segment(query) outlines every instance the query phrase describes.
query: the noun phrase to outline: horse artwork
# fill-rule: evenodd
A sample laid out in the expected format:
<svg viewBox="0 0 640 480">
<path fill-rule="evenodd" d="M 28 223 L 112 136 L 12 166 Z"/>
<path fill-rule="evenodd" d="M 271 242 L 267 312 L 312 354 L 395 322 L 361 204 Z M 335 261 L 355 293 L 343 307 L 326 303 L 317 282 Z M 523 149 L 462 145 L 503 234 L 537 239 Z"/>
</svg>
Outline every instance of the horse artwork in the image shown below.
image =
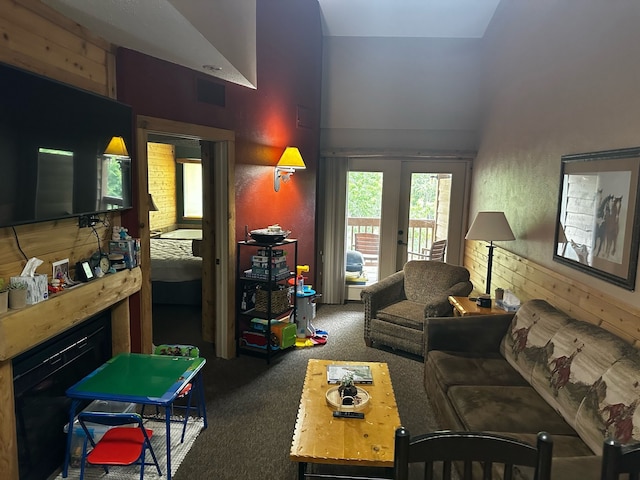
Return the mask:
<svg viewBox="0 0 640 480">
<path fill-rule="evenodd" d="M 594 248 L 595 256 L 602 258 L 615 257 L 619 231 L 619 220 L 623 196 L 616 196 L 609 194 L 601 200 L 597 209 Z"/>
<path fill-rule="evenodd" d="M 563 155 L 555 231 L 553 260 L 629 290 L 635 290 L 640 248 L 640 147 L 578 154 Z"/>
</svg>

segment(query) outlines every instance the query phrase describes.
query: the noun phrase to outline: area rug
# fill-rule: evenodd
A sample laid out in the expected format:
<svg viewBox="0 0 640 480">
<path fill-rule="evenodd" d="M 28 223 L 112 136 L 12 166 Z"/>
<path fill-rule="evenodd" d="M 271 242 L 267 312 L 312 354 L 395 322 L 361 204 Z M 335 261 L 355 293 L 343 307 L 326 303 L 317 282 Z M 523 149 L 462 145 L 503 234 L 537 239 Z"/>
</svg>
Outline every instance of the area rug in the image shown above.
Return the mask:
<svg viewBox="0 0 640 480">
<path fill-rule="evenodd" d="M 184 459 L 203 427 L 203 420 L 194 418 L 188 421 L 184 442 L 180 442 L 183 424 L 178 422 L 171 422 L 171 470 L 173 476 Z M 151 439 L 151 443 L 158 460 L 163 475 L 159 477 L 154 465 L 146 465 L 144 475 L 145 479 L 166 478 L 166 445 L 165 424 L 164 420 L 147 419 L 144 424 L 154 432 Z M 140 466 L 114 467 L 110 468 L 108 474 L 100 467 L 86 466 L 84 478 L 88 480 L 102 479 L 107 480 L 138 480 L 140 476 Z M 68 473 L 67 480 L 74 480 L 79 479 L 80 471 L 79 467 L 70 467 Z M 56 480 L 63 480 L 62 473 L 56 476 Z M 149 453 L 146 460 L 150 458 Z"/>
</svg>

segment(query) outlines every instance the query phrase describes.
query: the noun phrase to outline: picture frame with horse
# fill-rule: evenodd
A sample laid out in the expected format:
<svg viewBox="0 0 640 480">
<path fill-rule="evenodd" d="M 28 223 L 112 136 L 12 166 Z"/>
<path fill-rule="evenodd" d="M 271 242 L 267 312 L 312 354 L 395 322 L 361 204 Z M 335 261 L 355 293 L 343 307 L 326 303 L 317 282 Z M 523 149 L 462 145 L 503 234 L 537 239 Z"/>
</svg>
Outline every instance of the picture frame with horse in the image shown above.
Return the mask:
<svg viewBox="0 0 640 480">
<path fill-rule="evenodd" d="M 553 259 L 559 262 L 629 290 L 635 289 L 640 239 L 639 224 L 637 216 L 640 206 L 638 191 L 640 175 L 640 147 L 567 155 L 562 156 L 558 206 Z"/>
</svg>

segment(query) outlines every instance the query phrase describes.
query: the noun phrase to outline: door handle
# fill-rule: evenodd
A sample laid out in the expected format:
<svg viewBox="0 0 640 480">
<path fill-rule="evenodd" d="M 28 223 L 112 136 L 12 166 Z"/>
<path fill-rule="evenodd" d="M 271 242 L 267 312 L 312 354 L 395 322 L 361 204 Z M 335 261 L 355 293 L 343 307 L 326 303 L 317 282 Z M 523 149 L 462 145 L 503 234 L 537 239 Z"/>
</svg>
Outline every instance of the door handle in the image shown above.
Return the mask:
<svg viewBox="0 0 640 480">
<path fill-rule="evenodd" d="M 408 246 L 408 243 L 404 242 L 403 241 L 399 239 L 397 242 L 398 245 L 401 245 Z"/>
</svg>

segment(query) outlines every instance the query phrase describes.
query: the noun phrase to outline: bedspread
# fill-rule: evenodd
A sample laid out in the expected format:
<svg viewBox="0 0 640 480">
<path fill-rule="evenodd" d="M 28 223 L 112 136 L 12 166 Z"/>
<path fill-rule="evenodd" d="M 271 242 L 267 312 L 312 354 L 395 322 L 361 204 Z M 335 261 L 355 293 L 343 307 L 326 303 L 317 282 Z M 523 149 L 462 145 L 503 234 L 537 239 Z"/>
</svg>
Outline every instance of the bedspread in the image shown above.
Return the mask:
<svg viewBox="0 0 640 480">
<path fill-rule="evenodd" d="M 202 258 L 193 256 L 192 249 L 192 240 L 181 240 L 161 238 L 151 238 L 150 244 L 151 264 L 151 281 L 176 282 L 181 282 L 199 279 L 202 277 Z"/>
</svg>

